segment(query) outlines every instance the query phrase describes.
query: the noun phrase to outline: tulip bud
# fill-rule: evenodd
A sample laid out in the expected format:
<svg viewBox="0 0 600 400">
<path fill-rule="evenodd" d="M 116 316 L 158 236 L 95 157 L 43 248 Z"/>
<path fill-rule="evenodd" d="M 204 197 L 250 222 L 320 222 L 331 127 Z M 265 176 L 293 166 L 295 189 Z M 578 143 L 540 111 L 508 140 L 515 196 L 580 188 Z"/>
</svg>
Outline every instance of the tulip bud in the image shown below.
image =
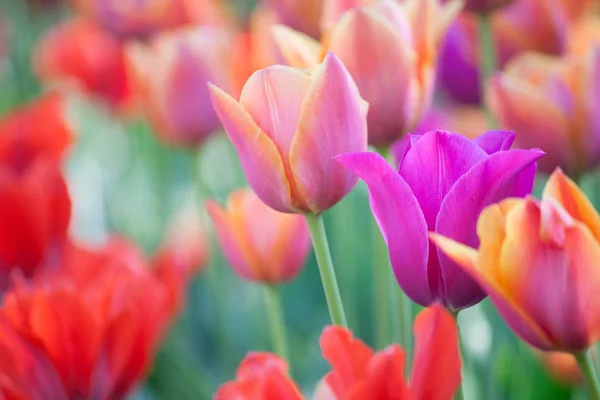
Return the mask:
<svg viewBox="0 0 600 400">
<path fill-rule="evenodd" d="M 545 188 L 541 202 L 533 198 L 521 199 L 509 199 L 486 208 L 479 219 L 477 231 L 480 239 L 479 251 L 436 234 L 431 235 L 433 242 L 484 288 L 504 319 L 517 335 L 538 349 L 575 353 L 583 351 L 600 338 L 600 308 L 597 304 L 600 285 L 600 217 L 580 189 L 558 169 L 551 176 Z"/>
<path fill-rule="evenodd" d="M 310 249 L 310 236 L 305 219 L 301 215 L 285 214 L 276 211 L 266 206 L 250 189 L 236 191 L 232 193 L 225 208 L 212 201 L 206 203 L 207 210 L 215 226 L 220 245 L 224 254 L 234 271 L 243 278 L 269 284 L 273 284 L 286 282 L 294 278 L 302 268 Z"/>
<path fill-rule="evenodd" d="M 306 213 L 321 213 L 336 204 L 356 185 L 357 178 L 332 160 L 334 156 L 345 152 L 366 150 L 367 144 L 366 116 L 368 107 L 361 97 L 351 77 L 339 59 L 330 53 L 323 62 L 310 72 L 284 66 L 272 66 L 254 73 L 243 88 L 239 102 L 216 86 L 210 85 L 215 110 L 238 153 L 244 171 L 250 185 L 261 200 L 274 209 L 283 212 Z"/>
</svg>

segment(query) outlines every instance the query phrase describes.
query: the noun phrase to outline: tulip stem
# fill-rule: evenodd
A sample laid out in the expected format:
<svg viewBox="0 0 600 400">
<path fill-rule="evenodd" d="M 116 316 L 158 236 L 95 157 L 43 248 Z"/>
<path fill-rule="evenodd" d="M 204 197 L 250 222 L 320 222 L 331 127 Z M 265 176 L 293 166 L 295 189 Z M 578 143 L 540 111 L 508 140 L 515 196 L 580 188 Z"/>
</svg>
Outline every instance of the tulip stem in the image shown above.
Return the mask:
<svg viewBox="0 0 600 400">
<path fill-rule="evenodd" d="M 288 356 L 288 351 L 286 331 L 284 315 L 282 308 L 281 298 L 278 291 L 277 287 L 273 285 L 265 285 L 266 293 L 266 304 L 269 321 L 271 337 L 273 344 L 273 350 L 281 357 L 289 361 Z"/>
<path fill-rule="evenodd" d="M 374 308 L 373 313 L 375 320 L 375 347 L 379 349 L 383 348 L 392 342 L 391 335 L 392 328 L 390 323 L 393 318 L 399 318 L 396 314 L 392 315 L 391 306 L 393 302 L 391 298 L 392 293 L 391 289 L 389 272 L 391 268 L 389 264 L 386 245 L 378 228 L 377 222 L 373 219 L 371 223 L 373 255 L 373 288 Z"/>
<path fill-rule="evenodd" d="M 600 384 L 591 355 L 590 351 L 585 351 L 574 354 L 578 363 L 586 386 L 588 391 L 589 398 L 592 400 L 600 400 Z"/>
<path fill-rule="evenodd" d="M 493 75 L 497 66 L 496 52 L 490 18 L 492 14 L 488 13 L 483 13 L 479 15 L 480 35 L 480 85 L 481 101 L 485 106 L 485 95 L 487 83 Z M 498 124 L 489 107 L 484 106 L 484 109 L 488 123 L 490 129 L 498 129 Z"/>
<path fill-rule="evenodd" d="M 321 215 L 307 214 L 305 216 L 309 227 L 317 261 L 326 298 L 332 323 L 336 325 L 347 327 L 347 324 L 342 302 L 328 243 L 322 217 Z"/>
</svg>

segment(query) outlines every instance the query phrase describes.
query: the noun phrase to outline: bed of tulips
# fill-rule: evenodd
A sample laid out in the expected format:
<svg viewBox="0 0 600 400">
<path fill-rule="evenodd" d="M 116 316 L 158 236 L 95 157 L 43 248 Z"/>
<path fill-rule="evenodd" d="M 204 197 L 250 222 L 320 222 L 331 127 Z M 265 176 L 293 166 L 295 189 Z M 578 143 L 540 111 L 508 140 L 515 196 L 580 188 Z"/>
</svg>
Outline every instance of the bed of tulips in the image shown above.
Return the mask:
<svg viewBox="0 0 600 400">
<path fill-rule="evenodd" d="M 591 0 L 1 0 L 0 13 L 0 400 L 210 399 L 225 400 L 530 400 L 600 399 L 600 195 L 600 3 Z"/>
</svg>

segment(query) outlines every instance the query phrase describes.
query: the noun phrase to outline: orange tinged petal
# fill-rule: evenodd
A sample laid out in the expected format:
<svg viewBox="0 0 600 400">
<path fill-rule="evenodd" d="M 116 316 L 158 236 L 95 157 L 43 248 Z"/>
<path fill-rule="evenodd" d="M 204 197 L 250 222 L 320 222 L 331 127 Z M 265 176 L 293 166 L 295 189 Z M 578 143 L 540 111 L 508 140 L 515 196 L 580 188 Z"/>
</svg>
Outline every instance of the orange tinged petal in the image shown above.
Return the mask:
<svg viewBox="0 0 600 400">
<path fill-rule="evenodd" d="M 548 197 L 554 199 L 560 203 L 571 216 L 586 225 L 597 240 L 600 241 L 600 216 L 589 200 L 577 185 L 563 173 L 561 169 L 556 169 L 546 184 L 543 194 L 544 198 Z"/>
<path fill-rule="evenodd" d="M 211 93 L 215 110 L 221 119 L 222 123 L 238 153 L 245 174 L 253 189 L 262 200 L 271 207 L 279 211 L 288 212 L 294 208 L 290 183 L 287 177 L 282 156 L 274 142 L 257 124 L 241 105 L 230 96 L 216 86 L 210 85 Z"/>
</svg>

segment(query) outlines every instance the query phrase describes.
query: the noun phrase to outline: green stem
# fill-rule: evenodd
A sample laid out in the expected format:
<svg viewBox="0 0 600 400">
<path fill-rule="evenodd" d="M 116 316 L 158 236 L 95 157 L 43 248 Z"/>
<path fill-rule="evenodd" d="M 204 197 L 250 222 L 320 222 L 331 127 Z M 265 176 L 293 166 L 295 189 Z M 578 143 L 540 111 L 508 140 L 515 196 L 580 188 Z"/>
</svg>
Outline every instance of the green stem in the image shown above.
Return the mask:
<svg viewBox="0 0 600 400">
<path fill-rule="evenodd" d="M 388 255 L 386 245 L 380 232 L 376 221 L 372 218 L 371 225 L 372 229 L 373 263 L 373 285 L 374 292 L 373 296 L 374 300 L 373 304 L 374 308 L 375 328 L 375 347 L 379 349 L 383 348 L 392 342 L 391 335 L 391 318 L 397 315 L 392 316 L 391 307 L 391 288 L 389 282 L 389 273 L 391 268 L 389 264 Z"/>
<path fill-rule="evenodd" d="M 414 318 L 413 317 L 413 303 L 396 283 L 395 276 L 392 276 L 393 281 L 397 295 L 396 304 L 398 304 L 400 327 L 400 342 L 405 350 L 407 355 L 407 364 L 411 366 L 413 351 L 413 343 L 412 330 Z"/>
<path fill-rule="evenodd" d="M 322 283 L 326 298 L 332 323 L 339 326 L 347 327 L 347 324 L 339 289 L 337 282 L 324 227 L 323 221 L 321 215 L 307 214 L 305 216 L 310 230 L 314 249 L 319 267 Z"/>
<path fill-rule="evenodd" d="M 212 303 L 212 310 L 214 314 L 214 323 L 217 345 L 221 358 L 223 367 L 227 370 L 231 364 L 230 351 L 231 347 L 228 340 L 226 318 L 226 307 L 223 288 L 224 284 L 222 275 L 219 270 L 223 261 L 213 235 L 211 238 L 210 246 L 212 254 L 216 255 L 211 257 L 211 262 L 206 271 Z M 198 217 L 203 220 L 205 215 L 204 201 L 212 195 L 211 188 L 207 185 L 199 168 L 202 155 L 202 149 L 190 152 L 190 165 L 192 176 L 195 186 L 196 199 L 198 210 Z"/>
<path fill-rule="evenodd" d="M 281 357 L 289 361 L 285 321 L 282 309 L 281 299 L 279 295 L 277 287 L 273 285 L 265 285 L 266 293 L 266 304 L 269 321 L 270 331 L 273 344 L 273 350 Z"/>
<path fill-rule="evenodd" d="M 480 30 L 480 90 L 482 103 L 485 104 L 485 89 L 487 83 L 493 75 L 497 67 L 496 51 L 494 42 L 493 33 L 491 27 L 490 14 L 484 13 L 479 16 Z M 488 107 L 484 107 L 490 130 L 491 129 L 498 129 L 498 124 L 494 116 Z"/>
<path fill-rule="evenodd" d="M 458 337 L 459 343 L 458 343 L 460 355 L 461 360 L 462 360 L 461 364 L 464 364 L 464 360 L 465 359 L 464 354 L 462 350 L 462 346 L 460 338 L 460 330 L 458 321 L 458 317 L 459 311 L 455 311 L 457 312 L 451 312 L 454 317 L 456 322 L 457 328 L 459 334 Z M 464 398 L 463 385 L 464 375 L 461 370 L 461 381 L 453 398 L 453 400 L 463 400 Z"/>
<path fill-rule="evenodd" d="M 576 358 L 584 380 L 585 384 L 587 388 L 590 400 L 600 400 L 600 384 L 590 352 L 586 350 L 582 352 L 574 354 Z"/>
</svg>

